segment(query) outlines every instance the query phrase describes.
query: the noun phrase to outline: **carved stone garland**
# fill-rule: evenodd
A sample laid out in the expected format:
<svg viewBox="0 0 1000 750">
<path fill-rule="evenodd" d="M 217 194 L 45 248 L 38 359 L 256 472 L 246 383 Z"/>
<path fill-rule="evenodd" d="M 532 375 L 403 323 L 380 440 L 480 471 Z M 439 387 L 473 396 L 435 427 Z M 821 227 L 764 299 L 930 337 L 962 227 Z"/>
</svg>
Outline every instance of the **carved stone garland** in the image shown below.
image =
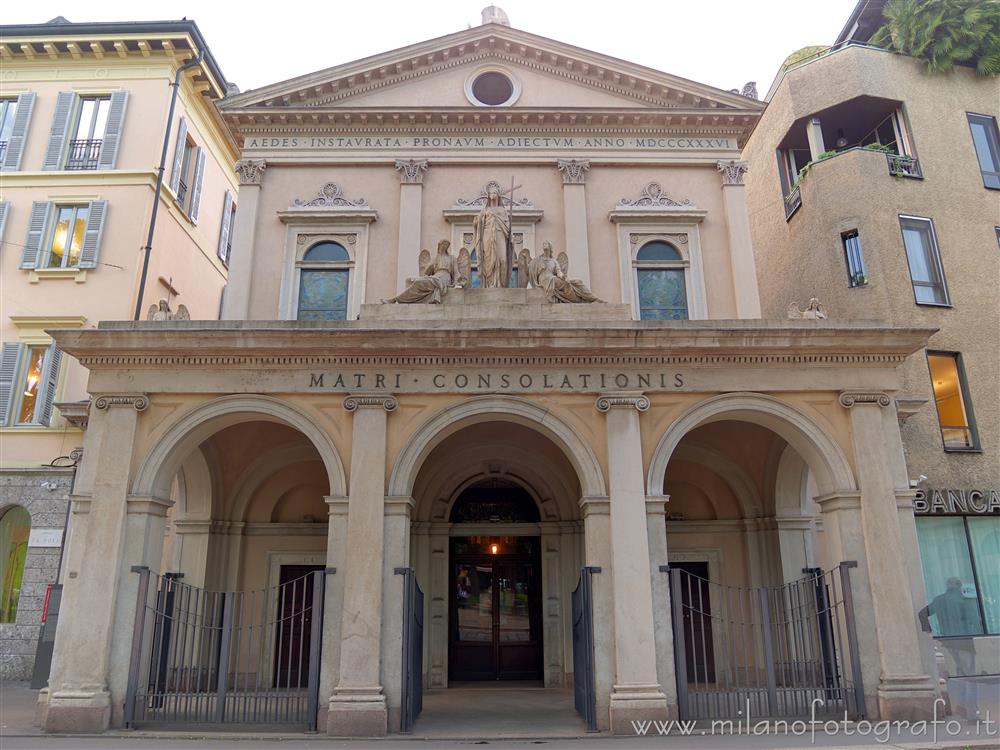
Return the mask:
<svg viewBox="0 0 1000 750">
<path fill-rule="evenodd" d="M 509 188 L 505 189 L 499 182 L 491 179 L 482 189 L 480 193 L 477 197 L 470 199 L 458 198 L 454 208 L 480 208 L 486 205 L 489 192 L 494 189 L 500 193 L 501 197 L 501 202 L 504 206 L 509 205 Z M 514 209 L 535 209 L 534 205 L 526 198 L 520 198 L 513 201 Z"/>
<path fill-rule="evenodd" d="M 627 208 L 650 208 L 673 207 L 692 207 L 692 203 L 689 198 L 681 202 L 675 201 L 664 193 L 661 186 L 658 182 L 650 182 L 642 191 L 639 197 L 631 200 L 627 198 L 621 198 L 617 206 Z"/>
<path fill-rule="evenodd" d="M 323 208 L 369 208 L 367 200 L 363 198 L 353 200 L 345 197 L 343 188 L 336 183 L 330 182 L 323 186 L 316 197 L 310 200 L 296 199 L 292 202 L 294 207 Z"/>
</svg>

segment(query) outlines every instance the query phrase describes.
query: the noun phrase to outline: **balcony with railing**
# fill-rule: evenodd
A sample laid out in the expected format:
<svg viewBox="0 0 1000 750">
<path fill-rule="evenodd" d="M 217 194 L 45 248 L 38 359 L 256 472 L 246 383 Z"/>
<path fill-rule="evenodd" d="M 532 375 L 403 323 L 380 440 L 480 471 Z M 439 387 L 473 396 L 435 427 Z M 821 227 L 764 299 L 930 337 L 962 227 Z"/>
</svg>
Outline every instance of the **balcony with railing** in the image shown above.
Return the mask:
<svg viewBox="0 0 1000 750">
<path fill-rule="evenodd" d="M 71 140 L 65 170 L 93 170 L 98 168 L 102 139 Z"/>
</svg>

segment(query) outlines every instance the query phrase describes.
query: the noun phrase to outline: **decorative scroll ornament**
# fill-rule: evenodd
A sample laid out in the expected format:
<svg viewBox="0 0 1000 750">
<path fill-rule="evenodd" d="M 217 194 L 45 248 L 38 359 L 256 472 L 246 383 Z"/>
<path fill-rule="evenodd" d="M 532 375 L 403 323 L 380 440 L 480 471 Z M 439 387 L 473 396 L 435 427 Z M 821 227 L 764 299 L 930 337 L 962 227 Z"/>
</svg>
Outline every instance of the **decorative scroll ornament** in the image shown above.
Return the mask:
<svg viewBox="0 0 1000 750">
<path fill-rule="evenodd" d="M 245 159 L 236 161 L 235 170 L 239 176 L 240 185 L 260 185 L 262 178 L 263 172 L 266 167 L 266 162 L 262 159 Z"/>
<path fill-rule="evenodd" d="M 335 183 L 331 182 L 323 186 L 316 197 L 311 200 L 297 199 L 293 201 L 293 207 L 322 208 L 370 208 L 365 198 L 353 200 L 346 198 L 342 187 Z"/>
<path fill-rule="evenodd" d="M 840 404 L 846 408 L 851 408 L 857 404 L 867 404 L 876 405 L 880 407 L 888 407 L 891 402 L 890 398 L 885 392 L 865 392 L 845 391 L 840 394 L 839 399 Z"/>
<path fill-rule="evenodd" d="M 739 160 L 717 161 L 717 170 L 723 174 L 723 185 L 744 185 L 744 177 L 749 168 L 748 162 Z"/>
<path fill-rule="evenodd" d="M 395 167 L 400 173 L 400 179 L 402 184 L 422 184 L 423 180 L 424 172 L 428 169 L 429 165 L 427 160 L 418 160 L 410 159 L 408 160 L 395 160 Z"/>
<path fill-rule="evenodd" d="M 651 208 L 674 207 L 693 207 L 691 202 L 688 198 L 682 202 L 675 201 L 664 193 L 661 186 L 658 182 L 650 182 L 642 191 L 639 197 L 633 200 L 626 198 L 621 198 L 617 206 L 628 208 Z"/>
<path fill-rule="evenodd" d="M 371 394 L 365 394 L 363 395 L 351 395 L 344 399 L 343 405 L 345 409 L 350 412 L 354 412 L 359 409 L 370 408 L 381 408 L 388 412 L 394 411 L 398 406 L 398 401 L 393 395 Z"/>
<path fill-rule="evenodd" d="M 596 409 L 604 414 L 615 408 L 633 408 L 642 413 L 650 408 L 649 398 L 641 394 L 627 393 L 613 393 L 599 396 L 596 401 Z"/>
<path fill-rule="evenodd" d="M 670 242 L 685 245 L 689 244 L 689 237 L 687 233 L 664 233 L 648 234 L 630 233 L 629 238 L 630 244 L 634 245 L 642 241 L 643 242 L 657 238 L 667 238 Z"/>
<path fill-rule="evenodd" d="M 482 189 L 479 195 L 472 199 L 466 199 L 460 198 L 456 200 L 455 208 L 482 208 L 488 203 L 489 193 L 493 190 L 497 191 L 501 197 L 501 204 L 506 207 L 510 205 L 509 188 L 505 189 L 499 182 L 491 179 Z M 535 209 L 534 205 L 526 198 L 515 198 L 513 202 L 514 209 Z"/>
<path fill-rule="evenodd" d="M 590 160 L 560 159 L 557 162 L 557 166 L 562 174 L 564 184 L 584 184 L 586 172 L 590 169 Z"/>
<path fill-rule="evenodd" d="M 98 396 L 94 401 L 94 407 L 99 410 L 106 410 L 113 407 L 132 407 L 138 412 L 144 411 L 149 405 L 149 398 L 144 394 L 114 394 Z"/>
</svg>

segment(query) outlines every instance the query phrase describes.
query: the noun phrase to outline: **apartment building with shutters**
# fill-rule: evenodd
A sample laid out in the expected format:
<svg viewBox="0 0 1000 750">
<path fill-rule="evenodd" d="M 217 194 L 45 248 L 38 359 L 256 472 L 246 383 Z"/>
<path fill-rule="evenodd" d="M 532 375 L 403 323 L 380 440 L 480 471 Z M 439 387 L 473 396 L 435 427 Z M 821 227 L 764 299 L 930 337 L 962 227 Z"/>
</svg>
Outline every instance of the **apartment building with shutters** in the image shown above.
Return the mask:
<svg viewBox="0 0 1000 750">
<path fill-rule="evenodd" d="M 183 304 L 193 319 L 218 319 L 225 284 L 237 185 L 234 172 L 237 149 L 214 106 L 230 88 L 194 21 L 122 23 L 72 23 L 61 17 L 40 25 L 0 26 L 0 49 L 4 72 L 0 93 L 0 401 L 0 678 L 26 679 L 31 675 L 45 610 L 56 607 L 49 586 L 58 582 L 64 526 L 72 522 L 69 507 L 88 414 L 86 372 L 74 358 L 61 354 L 46 331 L 54 328 L 95 327 L 99 321 L 146 318 L 148 309 L 164 299 L 173 311 Z M 159 166 L 166 136 L 164 174 L 155 223 L 152 219 Z M 73 509 L 84 512 L 82 500 Z"/>
</svg>

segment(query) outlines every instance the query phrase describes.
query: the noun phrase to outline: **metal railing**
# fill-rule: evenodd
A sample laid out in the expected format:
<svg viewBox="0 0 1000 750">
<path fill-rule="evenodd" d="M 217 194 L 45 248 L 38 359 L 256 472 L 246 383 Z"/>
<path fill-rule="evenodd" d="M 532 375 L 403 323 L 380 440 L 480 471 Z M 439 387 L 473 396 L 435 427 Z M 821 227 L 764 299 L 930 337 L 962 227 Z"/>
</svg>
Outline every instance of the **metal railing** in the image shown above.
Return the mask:
<svg viewBox="0 0 1000 750">
<path fill-rule="evenodd" d="M 784 198 L 784 205 L 786 221 L 800 208 L 802 203 L 801 190 L 799 186 L 795 186 L 791 190 Z"/>
<path fill-rule="evenodd" d="M 922 179 L 923 177 L 919 162 L 917 158 L 911 156 L 886 153 L 888 170 L 891 175 L 899 177 L 906 177 Z"/>
<path fill-rule="evenodd" d="M 86 170 L 97 169 L 103 139 L 93 139 L 91 140 L 71 140 L 65 169 L 70 170 Z"/>
<path fill-rule="evenodd" d="M 602 572 L 600 566 L 584 566 L 578 584 L 571 597 L 572 617 L 572 639 L 574 674 L 574 701 L 575 709 L 585 721 L 588 733 L 598 731 L 594 653 L 593 592 L 593 574 Z"/>
<path fill-rule="evenodd" d="M 6 153 L 8 145 L 8 141 L 0 141 L 0 163 L 4 160 Z"/>
<path fill-rule="evenodd" d="M 188 188 L 187 184 L 182 179 L 178 179 L 177 196 L 177 202 L 183 207 Z"/>
<path fill-rule="evenodd" d="M 806 569 L 804 578 L 776 587 L 749 587 L 731 586 L 707 580 L 679 567 L 666 566 L 670 574 L 679 714 L 681 719 L 706 719 L 787 717 L 815 715 L 864 717 L 864 698 L 849 569 L 857 563 L 846 562 L 831 570 Z"/>
</svg>

